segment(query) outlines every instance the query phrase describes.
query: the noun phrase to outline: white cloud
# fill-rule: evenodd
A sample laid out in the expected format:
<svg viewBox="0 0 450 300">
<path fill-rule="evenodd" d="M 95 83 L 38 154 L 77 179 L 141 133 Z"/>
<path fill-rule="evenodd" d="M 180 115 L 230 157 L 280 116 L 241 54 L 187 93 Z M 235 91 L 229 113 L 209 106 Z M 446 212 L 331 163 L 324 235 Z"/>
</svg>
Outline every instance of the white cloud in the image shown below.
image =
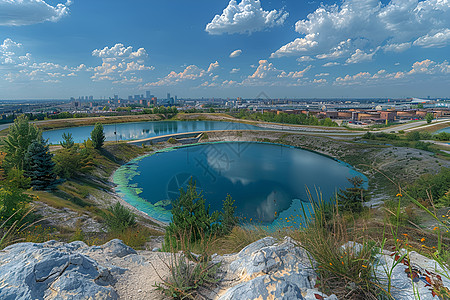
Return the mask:
<svg viewBox="0 0 450 300">
<path fill-rule="evenodd" d="M 322 58 L 350 57 L 358 49 L 365 52 L 380 47 L 385 47 L 385 51 L 405 51 L 413 41 L 415 46 L 428 47 L 440 47 L 450 44 L 450 1 L 446 0 L 392 0 L 385 5 L 379 0 L 345 0 L 339 5 L 322 5 L 304 19 L 297 22 L 295 29 L 301 36 L 272 53 L 273 58 L 292 55 L 303 56 L 312 55 Z M 344 42 L 348 42 L 341 50 L 339 46 Z"/>
<path fill-rule="evenodd" d="M 109 60 L 126 59 L 142 59 L 147 58 L 147 54 L 144 48 L 139 48 L 137 51 L 133 52 L 133 47 L 131 46 L 125 47 L 122 43 L 118 43 L 110 48 L 105 46 L 102 50 L 96 49 L 92 51 L 92 55 L 98 57 Z"/>
<path fill-rule="evenodd" d="M 342 77 L 336 77 L 334 84 L 337 85 L 358 85 L 377 84 L 384 83 L 382 84 L 390 83 L 396 80 L 406 79 L 413 76 L 434 75 L 442 75 L 447 76 L 447 74 L 450 74 L 450 66 L 448 62 L 444 61 L 441 63 L 437 63 L 429 59 L 424 60 L 415 62 L 412 66 L 410 71 L 402 71 L 390 73 L 389 74 L 386 70 L 382 69 L 372 75 L 368 72 L 360 72 L 354 75 L 346 75 Z"/>
<path fill-rule="evenodd" d="M 218 62 L 218 61 L 215 62 L 210 64 L 208 69 L 207 72 L 208 73 L 210 73 L 216 69 L 220 66 Z"/>
<path fill-rule="evenodd" d="M 94 68 L 93 67 L 94 74 L 90 77 L 95 81 L 99 81 L 110 80 L 114 83 L 126 83 L 126 84 L 139 82 L 136 78 L 136 72 L 145 71 L 154 69 L 154 67 L 145 65 L 145 61 L 149 56 L 144 48 L 140 48 L 136 51 L 134 51 L 132 46 L 125 47 L 122 43 L 118 43 L 111 47 L 105 47 L 102 49 L 96 49 L 92 51 L 92 55 L 102 59 L 102 64 Z M 76 68 L 82 70 L 86 68 L 83 64 Z M 127 75 L 127 73 L 133 74 L 133 76 Z"/>
<path fill-rule="evenodd" d="M 304 69 L 299 71 L 291 72 L 287 73 L 284 71 L 279 75 L 277 76 L 280 78 L 286 77 L 287 78 L 291 78 L 295 79 L 303 77 L 305 73 L 311 69 L 313 67 L 310 65 Z"/>
<path fill-rule="evenodd" d="M 54 78 L 73 77 L 72 73 L 81 71 L 76 68 L 72 68 L 52 62 L 43 62 L 35 61 L 30 53 L 28 53 L 22 44 L 7 37 L 0 45 L 0 65 L 2 65 L 3 75 L 0 74 L 6 81 L 13 82 L 26 82 L 31 80 L 40 81 L 48 83 L 56 83 L 60 82 Z"/>
<path fill-rule="evenodd" d="M 410 42 L 406 42 L 404 43 L 395 43 L 389 44 L 384 46 L 383 49 L 386 52 L 403 52 L 407 50 L 411 47 L 411 43 Z"/>
<path fill-rule="evenodd" d="M 144 85 L 144 87 L 161 86 L 170 86 L 178 84 L 187 81 L 194 81 L 203 78 L 209 74 L 211 77 L 212 73 L 211 72 L 218 67 L 219 67 L 219 63 L 217 61 L 210 64 L 207 71 L 204 70 L 195 65 L 190 65 L 186 67 L 183 71 L 178 73 L 174 71 L 172 71 L 167 75 L 163 78 L 155 82 L 151 82 Z M 215 75 L 217 76 L 212 76 L 212 81 L 217 80 L 219 76 Z M 209 86 L 211 83 L 208 82 L 207 85 Z M 203 82 L 203 87 L 206 82 Z"/>
<path fill-rule="evenodd" d="M 0 0 L 0 26 L 15 26 L 28 25 L 45 22 L 46 21 L 56 22 L 65 16 L 69 14 L 69 10 L 68 6 L 72 3 L 69 1 L 65 4 L 58 4 L 54 6 L 48 4 L 42 0 Z"/>
<path fill-rule="evenodd" d="M 420 46 L 424 48 L 434 48 L 443 47 L 450 43 L 450 29 L 446 28 L 433 34 L 428 34 L 420 37 L 416 40 L 414 41 L 413 45 L 418 46 Z"/>
<path fill-rule="evenodd" d="M 429 59 L 425 59 L 427 60 L 419 61 L 415 62 L 412 66 L 412 69 L 407 73 L 411 75 L 414 74 L 449 74 L 450 72 L 450 67 L 449 62 L 445 61 L 439 64 Z"/>
<path fill-rule="evenodd" d="M 330 67 L 340 65 L 340 63 L 336 62 L 329 62 L 324 64 L 323 63 L 323 67 Z"/>
<path fill-rule="evenodd" d="M 315 77 L 321 77 L 328 76 L 331 74 L 327 73 L 319 73 L 321 74 L 316 74 Z"/>
<path fill-rule="evenodd" d="M 222 15 L 216 15 L 211 22 L 207 25 L 205 30 L 210 34 L 217 35 L 226 33 L 230 34 L 239 33 L 250 33 L 263 30 L 263 29 L 272 27 L 282 25 L 288 16 L 288 13 L 283 10 L 284 9 L 278 10 L 266 11 L 262 9 L 261 4 L 259 0 L 242 0 L 238 5 L 236 0 L 230 0 L 229 4 L 223 11 Z"/>
<path fill-rule="evenodd" d="M 240 49 L 233 51 L 229 56 L 230 58 L 234 58 L 240 56 L 242 54 L 242 50 L 238 50 Z"/>
<path fill-rule="evenodd" d="M 314 59 L 309 56 L 302 56 L 296 59 L 298 60 L 296 61 L 301 62 L 305 62 L 314 61 Z"/>
<path fill-rule="evenodd" d="M 242 81 L 241 85 L 250 86 L 258 86 L 265 85 L 276 86 L 274 85 L 283 86 L 295 86 L 299 85 L 304 84 L 304 74 L 312 68 L 311 64 L 302 70 L 296 71 L 287 72 L 283 70 L 278 69 L 271 63 L 267 60 L 260 60 L 259 65 L 253 74 L 247 77 L 246 79 Z"/>
<path fill-rule="evenodd" d="M 370 53 L 366 53 L 360 49 L 356 49 L 355 53 L 351 55 L 351 57 L 346 60 L 346 63 L 353 64 L 367 61 L 371 61 L 376 52 L 380 49 L 378 48 L 376 49 Z"/>
<path fill-rule="evenodd" d="M 229 72 L 232 74 L 238 73 L 240 70 L 240 68 L 234 68 Z"/>
</svg>

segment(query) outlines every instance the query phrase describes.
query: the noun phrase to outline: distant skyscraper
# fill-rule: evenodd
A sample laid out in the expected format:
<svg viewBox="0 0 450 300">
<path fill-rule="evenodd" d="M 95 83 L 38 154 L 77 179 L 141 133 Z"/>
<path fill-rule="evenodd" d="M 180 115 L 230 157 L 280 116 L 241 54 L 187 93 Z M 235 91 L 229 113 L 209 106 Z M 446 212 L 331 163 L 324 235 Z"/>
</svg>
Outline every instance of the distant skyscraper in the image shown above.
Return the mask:
<svg viewBox="0 0 450 300">
<path fill-rule="evenodd" d="M 119 99 L 118 95 L 114 95 L 114 100 L 118 101 L 117 100 Z"/>
<path fill-rule="evenodd" d="M 134 100 L 138 101 L 140 99 L 140 95 L 134 95 Z"/>
<path fill-rule="evenodd" d="M 149 100 L 151 99 L 151 92 L 150 91 L 146 91 L 146 97 L 145 98 Z"/>
<path fill-rule="evenodd" d="M 133 96 L 129 95 L 128 98 L 129 102 L 131 100 L 133 100 Z"/>
<path fill-rule="evenodd" d="M 170 98 L 170 93 L 167 93 L 167 100 L 170 100 L 171 96 Z"/>
</svg>

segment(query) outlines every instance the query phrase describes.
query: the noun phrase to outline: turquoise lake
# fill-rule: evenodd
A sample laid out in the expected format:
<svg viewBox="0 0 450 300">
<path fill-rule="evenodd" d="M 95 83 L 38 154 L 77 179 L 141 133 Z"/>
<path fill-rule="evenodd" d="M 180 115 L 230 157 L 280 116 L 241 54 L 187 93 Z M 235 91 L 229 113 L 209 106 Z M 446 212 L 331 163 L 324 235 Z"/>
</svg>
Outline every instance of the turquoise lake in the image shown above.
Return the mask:
<svg viewBox="0 0 450 300">
<path fill-rule="evenodd" d="M 306 190 L 307 186 L 316 200 L 315 188 L 320 189 L 324 200 L 329 200 L 339 188 L 349 187 L 348 177 L 361 176 L 367 184 L 367 178 L 347 164 L 317 153 L 284 145 L 250 142 L 221 142 L 199 144 L 175 148 L 138 158 L 119 168 L 114 175 L 114 181 L 117 185 L 116 190 L 124 200 L 154 218 L 163 222 L 170 222 L 171 201 L 178 197 L 180 187 L 185 188 L 191 178 L 196 182 L 198 190 L 202 192 L 207 204 L 211 204 L 211 211 L 220 210 L 224 199 L 229 193 L 235 201 L 237 215 L 252 223 L 272 226 L 299 225 L 303 220 L 302 205 L 310 216 L 311 205 Z"/>
<path fill-rule="evenodd" d="M 149 121 L 145 122 L 139 122 L 104 125 L 104 130 L 106 141 L 135 140 L 170 134 L 179 133 L 203 131 L 214 130 L 260 130 L 265 128 L 240 123 L 213 121 Z M 48 140 L 50 144 L 58 144 L 62 139 L 62 133 L 71 133 L 75 142 L 80 143 L 90 138 L 90 134 L 95 126 L 84 126 L 80 127 L 75 127 L 46 131 L 43 132 L 43 138 Z"/>
</svg>

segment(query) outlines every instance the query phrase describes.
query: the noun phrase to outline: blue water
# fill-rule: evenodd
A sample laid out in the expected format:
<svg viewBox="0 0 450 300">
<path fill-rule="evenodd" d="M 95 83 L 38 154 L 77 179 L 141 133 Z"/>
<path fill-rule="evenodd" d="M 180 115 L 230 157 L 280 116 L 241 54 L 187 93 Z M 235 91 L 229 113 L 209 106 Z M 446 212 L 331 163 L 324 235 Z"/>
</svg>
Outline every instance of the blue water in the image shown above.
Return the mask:
<svg viewBox="0 0 450 300">
<path fill-rule="evenodd" d="M 441 133 L 439 132 L 443 132 L 450 133 L 450 127 L 446 127 L 446 128 L 441 129 L 437 131 L 436 130 L 436 134 Z"/>
<path fill-rule="evenodd" d="M 116 190 L 124 200 L 153 217 L 164 222 L 170 222 L 171 201 L 178 197 L 180 187 L 186 187 L 190 177 L 194 179 L 212 211 L 221 209 L 223 201 L 229 193 L 235 201 L 237 215 L 253 223 L 277 227 L 304 224 L 302 209 L 302 203 L 310 216 L 311 205 L 306 190 L 307 186 L 317 200 L 315 187 L 320 188 L 324 200 L 329 200 L 339 187 L 344 188 L 350 186 L 347 178 L 359 175 L 367 181 L 365 177 L 346 164 L 313 152 L 283 145 L 249 142 L 224 142 L 220 143 L 208 143 L 182 147 L 172 149 L 136 159 L 118 169 L 114 175 L 114 182 L 118 185 Z"/>
<path fill-rule="evenodd" d="M 239 123 L 212 121 L 149 121 L 147 122 L 121 123 L 119 124 L 104 125 L 104 129 L 106 141 L 125 140 L 132 140 L 143 139 L 163 135 L 178 133 L 203 131 L 208 130 L 260 130 L 265 128 Z M 80 143 L 88 139 L 94 126 L 83 126 L 81 127 L 76 127 L 53 130 L 43 132 L 43 138 L 48 139 L 50 144 L 58 144 L 62 139 L 62 133 L 71 133 L 75 142 Z M 113 134 L 116 130 L 117 135 Z"/>
</svg>

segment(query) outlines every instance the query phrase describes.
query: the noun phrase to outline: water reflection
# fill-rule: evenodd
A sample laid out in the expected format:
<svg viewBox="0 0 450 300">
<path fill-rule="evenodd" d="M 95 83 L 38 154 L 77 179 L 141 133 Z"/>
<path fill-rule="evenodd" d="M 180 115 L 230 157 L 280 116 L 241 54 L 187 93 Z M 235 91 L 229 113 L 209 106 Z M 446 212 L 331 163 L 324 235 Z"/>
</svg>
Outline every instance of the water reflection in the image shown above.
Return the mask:
<svg viewBox="0 0 450 300">
<path fill-rule="evenodd" d="M 142 188 L 142 193 L 138 196 L 149 203 L 149 211 L 153 210 L 151 206 L 156 204 L 170 211 L 170 200 L 176 199 L 180 187 L 185 187 L 191 177 L 195 180 L 212 210 L 220 210 L 224 199 L 229 194 L 235 199 L 237 207 L 237 214 L 247 219 L 252 219 L 265 224 L 273 224 L 280 221 L 278 217 L 300 216 L 301 201 L 309 205 L 308 198 L 305 187 L 314 192 L 315 187 L 320 188 L 325 201 L 329 199 L 335 194 L 336 188 L 350 186 L 346 178 L 354 176 L 356 171 L 343 164 L 324 156 L 304 150 L 279 145 L 244 142 L 229 142 L 183 147 L 173 151 L 155 154 L 136 162 L 136 171 L 139 175 L 134 176 L 126 185 L 120 185 L 119 189 L 127 189 L 130 185 L 137 184 L 137 188 Z M 293 222 L 302 223 L 298 220 Z"/>
</svg>

